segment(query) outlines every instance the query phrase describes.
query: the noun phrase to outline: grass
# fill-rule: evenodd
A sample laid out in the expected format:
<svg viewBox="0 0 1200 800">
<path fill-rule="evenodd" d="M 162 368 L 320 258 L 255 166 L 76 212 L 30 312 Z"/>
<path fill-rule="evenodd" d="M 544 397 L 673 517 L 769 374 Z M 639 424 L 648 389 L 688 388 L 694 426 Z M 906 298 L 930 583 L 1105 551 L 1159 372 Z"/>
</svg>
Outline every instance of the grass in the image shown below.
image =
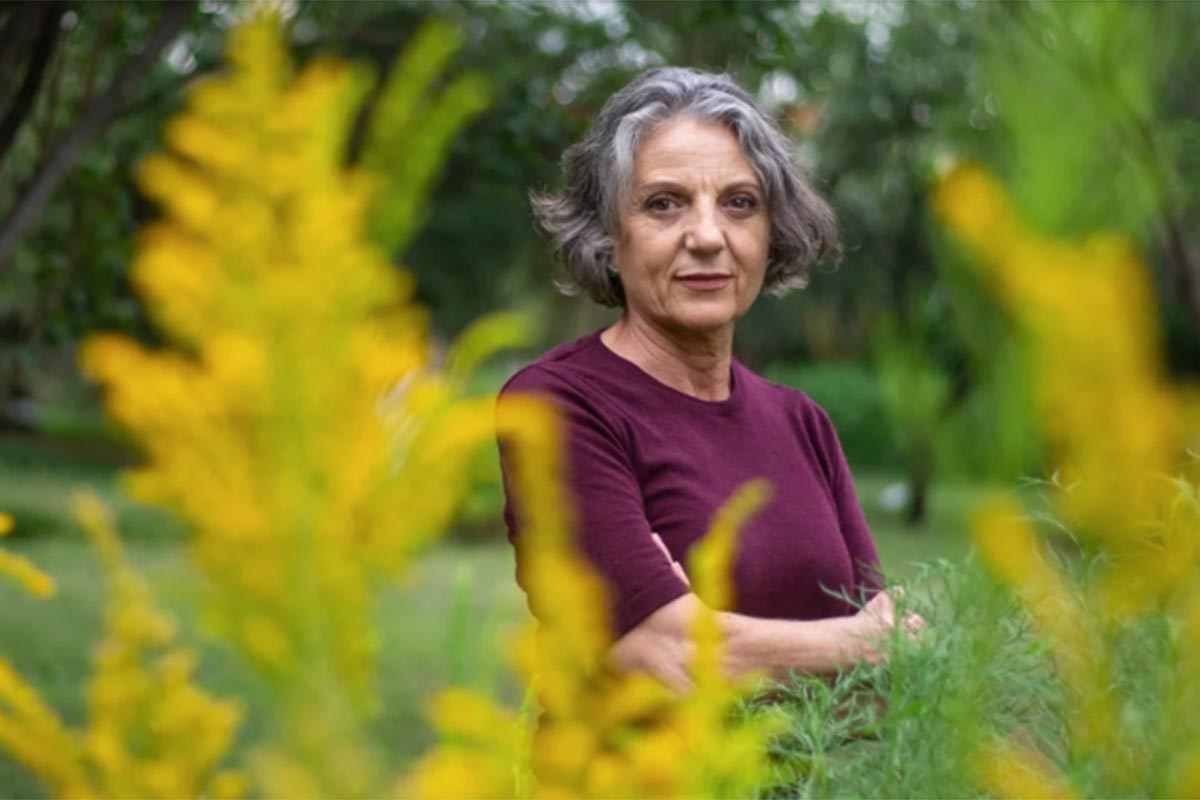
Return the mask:
<svg viewBox="0 0 1200 800">
<path fill-rule="evenodd" d="M 160 601 L 184 620 L 192 619 L 204 587 L 182 553 L 182 530 L 156 511 L 130 502 L 120 494 L 116 471 L 131 460 L 119 448 L 68 438 L 44 439 L 7 435 L 0 437 L 0 508 L 16 517 L 18 531 L 5 546 L 28 557 L 56 578 L 60 592 L 48 602 L 32 599 L 7 582 L 0 581 L 0 650 L 69 722 L 80 724 L 85 716 L 84 687 L 91 651 L 99 633 L 106 592 L 95 560 L 69 518 L 70 493 L 83 486 L 96 490 L 115 511 L 130 559 L 153 586 Z M 413 758 L 432 741 L 422 717 L 424 699 L 451 682 L 492 690 L 515 704 L 521 691 L 504 666 L 502 641 L 526 617 L 524 599 L 514 582 L 512 553 L 499 528 L 494 535 L 475 542 L 446 541 L 432 548 L 412 569 L 407 581 L 386 591 L 378 608 L 381 645 L 380 689 L 384 711 L 378 723 L 379 737 L 398 766 Z M 912 579 L 932 559 L 957 558 L 966 553 L 965 517 L 979 489 L 969 486 L 935 486 L 929 519 L 923 528 L 911 531 L 875 501 L 883 488 L 897 479 L 895 475 L 859 474 L 857 487 L 886 567 L 895 578 Z M 195 629 L 183 629 L 182 636 L 201 651 L 200 681 L 217 693 L 241 696 L 247 704 L 247 720 L 241 735 L 246 742 L 255 739 L 265 724 L 263 691 L 226 648 Z M 0 753 L 0 796 L 39 796 L 43 789 Z"/>
<path fill-rule="evenodd" d="M 980 797 L 972 765 L 980 747 L 996 736 L 1016 736 L 1049 752 L 1062 741 L 1060 700 L 1047 652 L 1034 644 L 1024 617 L 1010 598 L 979 573 L 977 566 L 942 562 L 920 568 L 910 581 L 912 607 L 930 622 L 925 634 L 913 643 L 898 633 L 890 644 L 887 664 L 858 666 L 829 681 L 801 677 L 781 687 L 782 704 L 787 713 L 787 733 L 772 744 L 780 774 L 763 794 L 767 797 Z"/>
<path fill-rule="evenodd" d="M 970 512 L 987 490 L 977 485 L 957 482 L 936 483 L 931 489 L 927 519 L 915 527 L 910 527 L 903 521 L 899 512 L 889 511 L 881 506 L 880 496 L 884 489 L 900 480 L 899 475 L 856 471 L 855 476 L 856 489 L 885 569 L 890 576 L 898 580 L 906 580 L 919 573 L 921 565 L 939 559 L 957 561 L 966 556 L 971 548 L 968 527 Z"/>
<path fill-rule="evenodd" d="M 385 711 L 378 722 L 379 739 L 399 765 L 412 758 L 432 742 L 422 718 L 423 700 L 447 685 L 451 673 L 462 683 L 492 690 L 514 703 L 519 700 L 518 688 L 502 667 L 503 632 L 523 617 L 524 600 L 511 578 L 510 553 L 504 548 L 446 544 L 433 550 L 414 567 L 407 582 L 386 591 L 378 610 L 378 628 L 381 638 L 380 690 Z M 37 601 L 6 582 L 0 583 L 0 650 L 68 721 L 79 724 L 85 717 L 83 689 L 91 652 L 100 631 L 106 591 L 91 552 L 76 537 L 29 538 L 12 547 L 56 577 L 60 592 L 49 601 Z M 168 541 L 136 540 L 126 548 L 133 563 L 154 587 L 159 601 L 184 621 L 203 588 L 178 547 Z M 249 742 L 265 726 L 263 692 L 230 651 L 193 628 L 183 630 L 183 639 L 198 645 L 201 653 L 200 682 L 220 694 L 236 695 L 247 700 L 248 717 L 242 737 Z M 0 753 L 0 795 L 8 797 L 38 796 L 41 788 Z M 462 637 L 454 637 L 447 622 L 454 616 L 474 626 Z M 465 611 L 451 612 L 454 603 L 465 603 Z M 455 596 L 454 585 L 467 587 Z"/>
</svg>

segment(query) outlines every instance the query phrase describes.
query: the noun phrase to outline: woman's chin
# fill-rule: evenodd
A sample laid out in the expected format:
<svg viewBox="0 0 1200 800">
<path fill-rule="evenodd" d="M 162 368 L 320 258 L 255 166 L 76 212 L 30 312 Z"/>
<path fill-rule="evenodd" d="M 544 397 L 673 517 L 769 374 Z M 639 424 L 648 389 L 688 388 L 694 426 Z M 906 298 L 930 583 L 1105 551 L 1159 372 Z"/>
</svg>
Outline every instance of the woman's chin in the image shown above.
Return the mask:
<svg viewBox="0 0 1200 800">
<path fill-rule="evenodd" d="M 676 315 L 673 321 L 678 329 L 696 334 L 712 334 L 721 333 L 733 326 L 738 316 L 735 309 L 726 307 L 715 306 L 706 308 L 691 308 Z"/>
</svg>

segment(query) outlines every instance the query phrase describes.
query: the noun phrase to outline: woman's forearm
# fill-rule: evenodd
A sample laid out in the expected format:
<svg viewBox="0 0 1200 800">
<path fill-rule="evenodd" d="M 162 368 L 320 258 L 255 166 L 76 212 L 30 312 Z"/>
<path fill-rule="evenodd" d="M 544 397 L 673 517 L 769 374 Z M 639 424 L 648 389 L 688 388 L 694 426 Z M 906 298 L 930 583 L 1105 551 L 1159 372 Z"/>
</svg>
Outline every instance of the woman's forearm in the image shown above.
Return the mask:
<svg viewBox="0 0 1200 800">
<path fill-rule="evenodd" d="M 718 619 L 724 638 L 723 660 L 727 675 L 735 677 L 754 672 L 768 672 L 781 677 L 792 671 L 828 675 L 862 660 L 871 660 L 877 656 L 867 638 L 868 633 L 859 617 L 842 617 L 809 621 L 762 619 L 729 612 L 718 612 Z M 692 640 L 695 615 L 703 606 L 695 594 L 688 594 L 660 608 L 618 641 L 612 648 L 611 659 L 615 666 L 626 671 L 648 672 L 680 692 L 690 688 L 689 667 L 694 651 Z"/>
<path fill-rule="evenodd" d="M 720 613 L 719 618 L 724 637 L 723 657 L 727 675 L 734 677 L 753 672 L 765 671 L 776 677 L 784 677 L 790 672 L 817 674 L 831 674 L 861 661 L 875 658 L 875 651 L 867 642 L 859 620 L 855 617 L 843 617 L 806 621 L 756 618 L 733 613 Z"/>
</svg>

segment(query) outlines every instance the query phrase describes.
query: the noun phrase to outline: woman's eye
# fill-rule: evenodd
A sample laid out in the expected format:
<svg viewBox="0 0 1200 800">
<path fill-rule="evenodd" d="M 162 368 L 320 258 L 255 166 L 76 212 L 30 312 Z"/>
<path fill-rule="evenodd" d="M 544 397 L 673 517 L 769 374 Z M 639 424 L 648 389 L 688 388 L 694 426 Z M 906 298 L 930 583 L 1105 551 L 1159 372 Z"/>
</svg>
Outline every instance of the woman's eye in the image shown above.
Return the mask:
<svg viewBox="0 0 1200 800">
<path fill-rule="evenodd" d="M 731 206 L 737 210 L 742 211 L 747 211 L 752 210 L 757 207 L 758 203 L 756 198 L 750 195 L 736 195 L 728 201 Z"/>
<path fill-rule="evenodd" d="M 652 211 L 668 211 L 674 208 L 674 202 L 671 198 L 664 196 L 660 196 L 649 199 L 645 204 L 646 209 Z"/>
</svg>

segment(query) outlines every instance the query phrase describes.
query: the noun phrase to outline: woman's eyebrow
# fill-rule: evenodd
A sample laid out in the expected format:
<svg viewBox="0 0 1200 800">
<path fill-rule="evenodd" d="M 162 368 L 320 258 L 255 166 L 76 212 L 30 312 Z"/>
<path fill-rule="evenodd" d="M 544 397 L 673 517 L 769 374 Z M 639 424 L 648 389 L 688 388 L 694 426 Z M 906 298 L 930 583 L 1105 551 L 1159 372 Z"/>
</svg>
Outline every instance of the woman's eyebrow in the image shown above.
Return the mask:
<svg viewBox="0 0 1200 800">
<path fill-rule="evenodd" d="M 686 187 L 676 182 L 667 180 L 657 180 L 636 186 L 637 193 L 643 195 L 660 191 L 683 192 L 687 191 Z"/>
<path fill-rule="evenodd" d="M 762 192 L 762 189 L 758 181 L 746 180 L 740 180 L 725 186 L 722 190 L 723 193 L 738 190 L 752 190 L 756 192 Z"/>
<path fill-rule="evenodd" d="M 662 191 L 666 191 L 678 193 L 687 193 L 691 191 L 682 184 L 669 180 L 654 180 L 635 186 L 637 195 L 644 195 Z M 763 192 L 758 180 L 741 179 L 721 187 L 721 194 L 737 190 L 752 190 L 758 192 Z"/>
</svg>

